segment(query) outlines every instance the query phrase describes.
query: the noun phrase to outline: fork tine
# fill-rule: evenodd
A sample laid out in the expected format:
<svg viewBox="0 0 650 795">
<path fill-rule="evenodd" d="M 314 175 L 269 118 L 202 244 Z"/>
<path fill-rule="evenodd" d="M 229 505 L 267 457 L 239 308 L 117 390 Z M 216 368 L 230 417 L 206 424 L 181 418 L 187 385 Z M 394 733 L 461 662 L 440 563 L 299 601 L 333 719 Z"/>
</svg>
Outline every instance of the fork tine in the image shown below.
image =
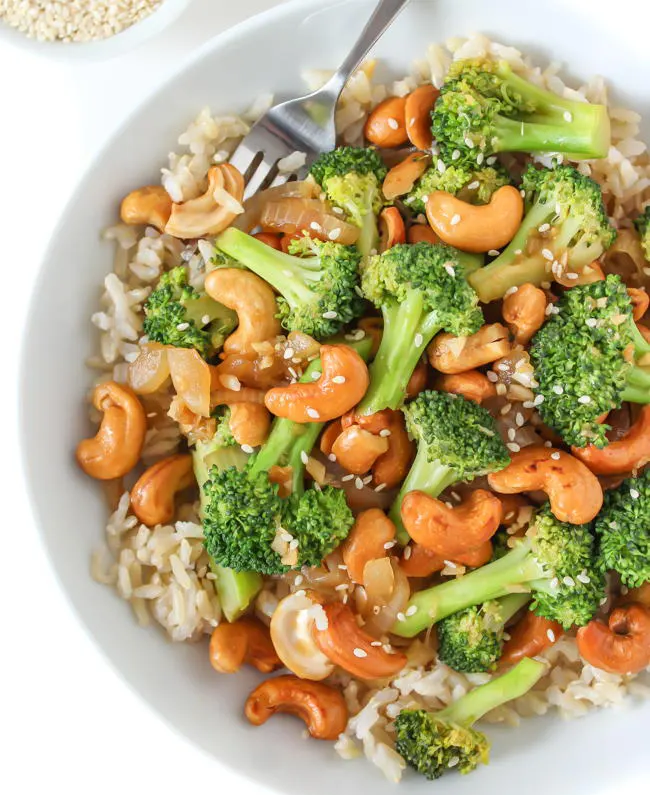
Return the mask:
<svg viewBox="0 0 650 795">
<path fill-rule="evenodd" d="M 272 180 L 277 171 L 277 167 L 275 163 L 269 163 L 263 159 L 251 176 L 246 186 L 244 194 L 244 199 L 250 198 L 262 188 L 269 176 Z"/>
</svg>

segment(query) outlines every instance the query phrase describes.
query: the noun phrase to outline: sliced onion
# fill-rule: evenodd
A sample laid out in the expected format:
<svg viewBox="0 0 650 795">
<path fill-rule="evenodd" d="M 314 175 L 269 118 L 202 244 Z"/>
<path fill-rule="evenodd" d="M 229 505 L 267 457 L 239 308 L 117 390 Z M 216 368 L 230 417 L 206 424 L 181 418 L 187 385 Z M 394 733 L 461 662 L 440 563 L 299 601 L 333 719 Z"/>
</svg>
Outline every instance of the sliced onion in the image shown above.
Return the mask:
<svg viewBox="0 0 650 795">
<path fill-rule="evenodd" d="M 650 287 L 650 278 L 644 273 L 647 265 L 639 239 L 635 231 L 631 229 L 621 229 L 614 243 L 602 257 L 601 262 L 605 274 L 618 274 L 629 287 Z"/>
<path fill-rule="evenodd" d="M 352 245 L 359 239 L 360 229 L 344 221 L 341 217 L 327 211 L 326 205 L 317 199 L 294 198 L 285 198 L 280 200 L 266 203 L 259 222 L 263 228 L 291 235 L 299 232 L 306 231 L 312 236 L 325 240 L 332 240 L 347 245 Z"/>
<path fill-rule="evenodd" d="M 312 337 L 300 331 L 292 331 L 288 336 L 288 345 L 292 350 L 297 358 L 305 360 L 318 355 L 320 351 L 320 343 Z"/>
<path fill-rule="evenodd" d="M 370 633 L 377 636 L 387 633 L 397 620 L 397 615 L 405 610 L 410 597 L 410 589 L 407 577 L 394 559 L 384 558 L 371 561 L 364 566 L 364 587 L 367 598 L 364 629 Z"/>
<path fill-rule="evenodd" d="M 268 202 L 290 197 L 315 198 L 319 195 L 319 188 L 312 180 L 289 182 L 257 193 L 244 203 L 244 213 L 231 225 L 244 231 L 249 232 L 260 224 L 262 212 Z"/>
<path fill-rule="evenodd" d="M 172 382 L 177 393 L 194 413 L 204 417 L 210 417 L 210 395 L 211 373 L 208 365 L 195 350 L 182 348 L 167 348 L 167 354 Z"/>
<path fill-rule="evenodd" d="M 160 389 L 170 376 L 170 372 L 166 347 L 158 343 L 149 343 L 142 345 L 137 359 L 129 364 L 128 371 L 128 380 L 129 384 L 137 394 L 144 395 L 151 394 Z"/>
</svg>

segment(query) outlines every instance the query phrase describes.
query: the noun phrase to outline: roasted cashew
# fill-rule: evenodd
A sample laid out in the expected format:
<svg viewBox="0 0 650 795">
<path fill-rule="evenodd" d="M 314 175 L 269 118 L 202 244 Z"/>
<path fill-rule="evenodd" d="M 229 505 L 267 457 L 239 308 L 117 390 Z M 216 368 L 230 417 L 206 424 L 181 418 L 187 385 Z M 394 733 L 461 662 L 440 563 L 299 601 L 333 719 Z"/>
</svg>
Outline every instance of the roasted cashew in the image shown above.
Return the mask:
<svg viewBox="0 0 650 795">
<path fill-rule="evenodd" d="M 420 394 L 426 388 L 428 377 L 428 366 L 427 361 L 421 357 L 407 384 L 406 391 L 406 396 L 409 400 Z"/>
<path fill-rule="evenodd" d="M 408 142 L 405 120 L 405 108 L 406 100 L 402 97 L 390 97 L 377 105 L 369 115 L 364 127 L 365 138 L 372 144 L 380 148 L 392 148 L 400 146 Z"/>
<path fill-rule="evenodd" d="M 205 279 L 205 289 L 210 297 L 235 311 L 238 317 L 238 327 L 225 341 L 223 348 L 224 354 L 255 354 L 254 345 L 275 338 L 281 331 L 280 321 L 276 318 L 277 305 L 272 288 L 258 276 L 247 270 L 226 268 L 213 270 Z"/>
<path fill-rule="evenodd" d="M 444 502 L 419 491 L 413 491 L 406 494 L 401 505 L 401 515 L 405 528 L 414 541 L 446 559 L 452 559 L 456 556 L 476 548 L 491 538 L 499 527 L 502 516 L 502 507 L 499 498 L 486 490 L 478 489 L 471 493 L 463 503 L 451 508 Z"/>
<path fill-rule="evenodd" d="M 454 374 L 442 374 L 436 383 L 436 388 L 440 391 L 461 395 L 467 399 L 480 403 L 487 399 L 496 395 L 496 389 L 494 384 L 488 379 L 486 375 L 477 370 L 469 370 L 465 372 Z"/>
<path fill-rule="evenodd" d="M 646 291 L 638 288 L 627 287 L 627 292 L 632 302 L 633 318 L 636 321 L 640 320 L 646 313 L 650 304 L 650 297 Z"/>
<path fill-rule="evenodd" d="M 537 491 L 544 491 L 548 495 L 552 512 L 560 521 L 576 524 L 581 524 L 591 522 L 602 508 L 603 494 L 601 486 L 595 475 L 580 461 L 566 452 L 547 447 L 529 446 L 512 455 L 510 464 L 501 471 L 488 475 L 488 483 L 494 491 L 506 494 Z"/>
<path fill-rule="evenodd" d="M 373 484 L 377 487 L 383 484 L 384 488 L 391 488 L 402 482 L 409 470 L 415 451 L 414 443 L 410 440 L 405 426 L 404 417 L 401 411 L 392 411 L 388 429 L 391 434 L 387 437 L 389 443 L 388 450 L 376 460 L 372 468 Z"/>
<path fill-rule="evenodd" d="M 624 475 L 639 469 L 650 461 L 650 406 L 646 405 L 641 410 L 636 420 L 624 436 L 617 441 L 611 442 L 605 447 L 600 449 L 593 445 L 589 445 L 583 448 L 572 448 L 572 454 L 581 461 L 596 475 Z"/>
<path fill-rule="evenodd" d="M 322 453 L 327 456 L 331 456 L 334 443 L 342 431 L 341 419 L 337 419 L 328 425 L 323 432 L 320 438 L 319 446 Z"/>
<path fill-rule="evenodd" d="M 180 204 L 173 204 L 170 217 L 165 227 L 165 232 L 174 237 L 182 239 L 192 239 L 215 235 L 228 228 L 243 209 L 241 205 L 245 186 L 243 176 L 234 166 L 226 163 L 211 168 L 208 172 L 208 188 L 203 195 Z"/>
<path fill-rule="evenodd" d="M 443 242 L 463 251 L 475 253 L 484 253 L 494 249 L 500 249 L 509 243 L 519 229 L 524 211 L 524 204 L 520 192 L 512 186 L 507 185 L 496 190 L 487 205 L 473 205 L 465 202 L 453 195 L 442 191 L 434 191 L 429 195 L 426 205 L 426 215 L 432 229 Z"/>
<path fill-rule="evenodd" d="M 146 470 L 140 477 L 131 491 L 131 506 L 134 513 L 140 522 L 150 527 L 160 524 L 167 524 L 173 519 L 175 511 L 174 499 L 177 494 L 185 490 L 195 482 L 192 463 L 192 456 L 188 454 L 177 454 L 160 460 Z"/>
<path fill-rule="evenodd" d="M 431 113 L 440 92 L 436 87 L 430 84 L 426 84 L 417 88 L 407 96 L 405 104 L 405 113 L 406 131 L 411 144 L 421 150 L 426 151 L 430 149 L 433 141 L 433 135 L 431 129 Z"/>
<path fill-rule="evenodd" d="M 341 467 L 351 474 L 361 475 L 369 471 L 377 459 L 388 450 L 389 444 L 388 439 L 373 434 L 357 425 L 352 425 L 341 432 L 332 446 L 332 451 Z"/>
<path fill-rule="evenodd" d="M 387 174 L 383 183 L 382 190 L 387 201 L 391 201 L 410 192 L 418 179 L 424 174 L 431 162 L 431 157 L 418 152 L 414 152 L 407 155 L 405 159 L 390 169 Z"/>
<path fill-rule="evenodd" d="M 392 677 L 405 667 L 407 660 L 406 655 L 400 652 L 388 652 L 381 646 L 372 645 L 377 640 L 360 628 L 350 607 L 340 602 L 323 606 L 328 623 L 324 629 L 314 628 L 314 638 L 318 647 L 332 662 L 358 678 L 365 679 L 376 679 Z"/>
<path fill-rule="evenodd" d="M 650 610 L 650 582 L 646 582 L 637 587 L 629 589 L 626 594 L 621 596 L 621 603 L 636 602 L 641 604 Z"/>
<path fill-rule="evenodd" d="M 144 408 L 131 388 L 112 381 L 99 384 L 95 389 L 93 395 L 93 406 L 104 414 L 98 431 L 94 438 L 84 440 L 77 445 L 76 458 L 81 468 L 91 477 L 102 480 L 110 480 L 122 477 L 132 470 L 138 462 L 143 445 L 146 429 L 146 417 Z"/>
<path fill-rule="evenodd" d="M 233 623 L 222 622 L 214 629 L 211 636 L 209 647 L 209 657 L 212 667 L 220 673 L 229 674 L 238 672 L 243 664 L 247 663 L 253 666 L 262 673 L 269 673 L 283 665 L 273 646 L 268 629 L 258 620 L 250 618 L 241 618 Z"/>
<path fill-rule="evenodd" d="M 322 607 L 315 594 L 308 594 L 303 591 L 290 594 L 281 600 L 275 610 L 271 619 L 270 636 L 278 656 L 290 671 L 303 679 L 316 681 L 324 679 L 332 673 L 334 666 L 326 655 L 320 650 L 313 637 L 313 630 L 316 625 L 324 626 L 326 622 Z"/>
<path fill-rule="evenodd" d="M 394 524 L 381 509 L 373 508 L 359 513 L 347 538 L 341 547 L 344 563 L 347 567 L 350 579 L 357 584 L 362 584 L 365 565 L 370 561 L 382 558 L 388 555 L 386 544 L 390 544 L 395 538 L 396 529 Z"/>
<path fill-rule="evenodd" d="M 501 526 L 508 527 L 522 521 L 524 510 L 532 515 L 533 508 L 531 503 L 519 494 L 501 494 L 497 496 L 501 503 L 502 509 L 502 513 Z"/>
<path fill-rule="evenodd" d="M 336 740 L 345 729 L 348 718 L 347 708 L 342 694 L 337 690 L 320 682 L 306 681 L 291 675 L 285 675 L 268 680 L 257 687 L 249 696 L 245 705 L 245 714 L 250 723 L 257 726 L 264 724 L 271 716 L 278 712 L 293 714 L 304 721 L 311 736 L 316 739 L 329 740 Z"/>
<path fill-rule="evenodd" d="M 230 415 L 229 424 L 231 432 L 237 444 L 255 447 L 262 445 L 267 439 L 269 434 L 271 421 L 269 413 L 264 405 L 253 403 L 238 403 L 230 406 Z"/>
<path fill-rule="evenodd" d="M 172 210 L 172 199 L 162 186 L 145 186 L 130 193 L 124 198 L 121 204 L 120 213 L 121 220 L 126 224 L 133 225 L 147 225 L 155 227 L 158 231 L 163 232 L 168 221 Z"/>
<path fill-rule="evenodd" d="M 280 251 L 283 249 L 281 243 L 282 239 L 282 235 L 270 232 L 261 232 L 253 235 L 254 238 L 264 243 L 274 249 Z"/>
<path fill-rule="evenodd" d="M 320 352 L 322 376 L 312 383 L 297 383 L 272 389 L 266 394 L 265 403 L 270 412 L 276 416 L 283 417 L 299 423 L 325 422 L 338 418 L 358 403 L 364 395 L 369 385 L 369 376 L 367 366 L 359 354 L 353 349 L 344 345 L 323 345 Z"/>
<path fill-rule="evenodd" d="M 647 341 L 645 342 L 650 342 L 650 328 L 640 323 L 636 323 L 637 327 L 643 337 Z"/>
<path fill-rule="evenodd" d="M 509 638 L 504 645 L 502 654 L 499 661 L 501 665 L 514 665 L 525 657 L 535 657 L 554 644 L 564 633 L 563 627 L 558 623 L 537 615 L 528 609 L 514 627 L 508 629 Z"/>
<path fill-rule="evenodd" d="M 355 411 L 350 411 L 341 417 L 341 426 L 343 430 L 353 425 L 357 425 L 367 431 L 374 434 L 378 434 L 390 428 L 396 411 L 390 409 L 386 409 L 375 413 L 366 415 L 359 414 Z"/>
<path fill-rule="evenodd" d="M 430 344 L 427 351 L 430 364 L 435 369 L 444 373 L 451 374 L 462 373 L 495 361 L 507 355 L 511 349 L 508 330 L 500 323 L 485 325 L 474 334 L 466 337 L 457 337 L 448 333 L 438 334 Z"/>
<path fill-rule="evenodd" d="M 613 609 L 606 624 L 598 620 L 593 620 L 577 631 L 578 650 L 583 658 L 594 667 L 615 674 L 636 674 L 650 665 L 650 610 L 639 603 L 631 603 Z"/>
<path fill-rule="evenodd" d="M 428 224 L 415 223 L 410 226 L 407 232 L 407 239 L 408 243 L 413 244 L 424 242 L 432 244 L 436 244 L 441 242 L 439 237 L 435 233 Z"/>
<path fill-rule="evenodd" d="M 471 568 L 477 568 L 483 566 L 491 560 L 493 553 L 492 541 L 486 541 L 478 547 L 453 557 L 451 561 L 416 543 L 409 545 L 410 553 L 406 557 L 406 551 L 400 562 L 400 567 L 407 577 L 427 577 L 445 568 L 447 562 Z"/>
<path fill-rule="evenodd" d="M 515 292 L 511 293 L 504 298 L 502 308 L 502 314 L 512 333 L 517 344 L 526 345 L 545 322 L 546 317 L 547 299 L 543 290 L 530 283 L 526 283 L 518 287 Z"/>
<path fill-rule="evenodd" d="M 399 211 L 396 207 L 389 207 L 382 210 L 379 217 L 380 244 L 379 248 L 381 253 L 399 244 L 406 243 L 406 231 L 404 221 Z"/>
</svg>

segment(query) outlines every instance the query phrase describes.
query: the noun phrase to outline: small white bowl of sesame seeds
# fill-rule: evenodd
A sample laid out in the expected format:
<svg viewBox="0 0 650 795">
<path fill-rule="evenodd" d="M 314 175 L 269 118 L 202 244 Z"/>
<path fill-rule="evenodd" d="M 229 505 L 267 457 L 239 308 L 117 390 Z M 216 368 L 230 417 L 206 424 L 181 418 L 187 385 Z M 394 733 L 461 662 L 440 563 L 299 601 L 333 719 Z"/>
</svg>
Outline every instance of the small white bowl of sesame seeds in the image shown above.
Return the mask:
<svg viewBox="0 0 650 795">
<path fill-rule="evenodd" d="M 111 58 L 135 47 L 161 31 L 176 20 L 192 0 L 0 0 L 0 40 L 42 56 L 68 60 L 97 60 Z"/>
</svg>

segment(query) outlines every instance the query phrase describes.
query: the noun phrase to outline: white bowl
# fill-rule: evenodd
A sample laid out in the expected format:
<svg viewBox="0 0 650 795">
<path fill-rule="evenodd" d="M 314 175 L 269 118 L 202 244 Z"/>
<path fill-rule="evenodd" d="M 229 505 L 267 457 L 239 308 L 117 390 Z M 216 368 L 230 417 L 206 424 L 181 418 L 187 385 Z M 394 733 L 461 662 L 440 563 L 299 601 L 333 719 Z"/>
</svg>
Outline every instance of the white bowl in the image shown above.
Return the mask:
<svg viewBox="0 0 650 795">
<path fill-rule="evenodd" d="M 115 218 L 119 199 L 134 186 L 155 180 L 179 133 L 204 104 L 216 111 L 243 110 L 258 93 L 270 90 L 287 94 L 301 90 L 301 69 L 338 65 L 369 12 L 371 3 L 344 2 L 333 6 L 323 0 L 303 0 L 283 5 L 224 34 L 208 44 L 128 120 L 98 158 L 65 211 L 37 280 L 23 352 L 21 428 L 32 501 L 44 542 L 61 583 L 81 621 L 129 684 L 167 721 L 199 747 L 258 782 L 288 794 L 347 795 L 372 787 L 374 795 L 394 795 L 395 790 L 370 763 L 340 761 L 329 744 L 301 740 L 302 726 L 291 718 L 275 717 L 264 728 L 251 728 L 242 717 L 242 704 L 258 677 L 249 671 L 234 677 L 216 675 L 209 665 L 205 645 L 171 645 L 160 631 L 139 629 L 128 607 L 109 589 L 93 582 L 88 574 L 90 552 L 101 539 L 107 511 L 98 486 L 75 467 L 73 453 L 77 441 L 89 432 L 83 395 L 91 377 L 83 364 L 94 343 L 88 317 L 95 308 L 103 277 L 111 267 L 110 247 L 99 245 L 99 230 Z M 535 16 L 528 5 L 514 0 L 439 0 L 411 4 L 376 49 L 396 75 L 402 73 L 430 42 L 480 30 L 544 59 L 563 59 L 579 77 L 605 71 L 626 103 L 646 114 L 646 140 L 650 116 L 646 77 L 640 65 L 647 61 L 647 32 L 642 24 L 626 24 L 625 9 L 633 13 L 634 0 L 618 0 L 615 13 L 606 13 L 611 4 L 546 0 Z M 647 743 L 650 704 L 628 702 L 623 709 L 595 712 L 573 723 L 555 717 L 525 720 L 518 730 L 488 726 L 493 743 L 492 764 L 466 777 L 450 775 L 436 786 L 452 795 L 474 791 L 505 792 L 511 780 L 531 795 L 553 792 L 593 795 L 612 789 L 622 790 L 650 773 Z M 429 793 L 430 783 L 410 775 L 402 786 Z"/>
<path fill-rule="evenodd" d="M 106 60 L 124 53 L 137 47 L 172 24 L 188 6 L 191 0 L 165 0 L 158 8 L 146 17 L 112 37 L 95 41 L 81 42 L 42 41 L 30 38 L 24 33 L 10 26 L 0 18 L 0 43 L 4 42 L 39 56 L 65 61 L 91 61 Z"/>
</svg>

